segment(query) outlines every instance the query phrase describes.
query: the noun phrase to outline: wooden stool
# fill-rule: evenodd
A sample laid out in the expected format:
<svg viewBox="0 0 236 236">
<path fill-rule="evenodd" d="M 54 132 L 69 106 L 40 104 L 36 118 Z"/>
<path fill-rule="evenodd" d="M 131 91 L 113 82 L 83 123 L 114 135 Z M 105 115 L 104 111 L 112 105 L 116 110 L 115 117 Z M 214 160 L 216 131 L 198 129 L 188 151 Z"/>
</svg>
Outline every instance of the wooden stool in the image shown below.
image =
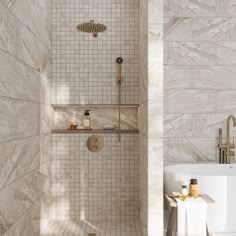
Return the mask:
<svg viewBox="0 0 236 236">
<path fill-rule="evenodd" d="M 167 232 L 166 236 L 176 236 L 177 234 L 177 203 L 174 199 L 170 197 L 166 194 L 165 193 L 165 197 L 167 201 L 168 206 L 170 209 L 170 214 L 168 222 L 167 231 Z M 201 195 L 202 199 L 208 204 L 206 205 L 210 205 L 215 203 L 215 201 L 207 195 Z M 206 230 L 207 236 L 211 235 L 209 233 L 209 231 L 206 223 Z"/>
</svg>

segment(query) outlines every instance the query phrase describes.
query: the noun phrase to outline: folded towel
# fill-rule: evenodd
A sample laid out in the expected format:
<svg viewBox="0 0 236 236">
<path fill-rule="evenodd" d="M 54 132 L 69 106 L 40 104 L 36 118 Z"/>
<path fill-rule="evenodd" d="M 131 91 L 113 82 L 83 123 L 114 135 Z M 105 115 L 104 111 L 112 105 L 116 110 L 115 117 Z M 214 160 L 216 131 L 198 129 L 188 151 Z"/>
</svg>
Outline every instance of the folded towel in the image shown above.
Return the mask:
<svg viewBox="0 0 236 236">
<path fill-rule="evenodd" d="M 178 207 L 177 214 L 177 236 L 187 236 L 187 205 L 184 201 L 177 199 L 176 198 Z"/>
<path fill-rule="evenodd" d="M 177 199 L 178 210 L 177 229 L 177 236 L 206 236 L 206 226 L 207 208 L 207 204 L 201 198 L 193 199 L 189 199 L 189 198 L 184 201 Z"/>
</svg>

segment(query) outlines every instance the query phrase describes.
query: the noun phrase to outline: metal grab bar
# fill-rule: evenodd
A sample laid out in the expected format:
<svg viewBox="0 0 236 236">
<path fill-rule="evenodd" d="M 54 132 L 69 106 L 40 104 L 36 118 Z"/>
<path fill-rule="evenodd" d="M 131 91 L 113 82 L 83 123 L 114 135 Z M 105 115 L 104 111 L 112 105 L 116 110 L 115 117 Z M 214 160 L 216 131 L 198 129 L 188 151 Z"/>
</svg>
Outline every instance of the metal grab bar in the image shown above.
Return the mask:
<svg viewBox="0 0 236 236">
<path fill-rule="evenodd" d="M 119 96 L 118 94 L 119 98 L 119 142 L 121 142 L 121 92 L 122 76 L 122 68 L 123 58 L 119 57 L 116 60 L 116 61 L 118 65 L 118 78 L 117 82 L 119 89 Z"/>
</svg>

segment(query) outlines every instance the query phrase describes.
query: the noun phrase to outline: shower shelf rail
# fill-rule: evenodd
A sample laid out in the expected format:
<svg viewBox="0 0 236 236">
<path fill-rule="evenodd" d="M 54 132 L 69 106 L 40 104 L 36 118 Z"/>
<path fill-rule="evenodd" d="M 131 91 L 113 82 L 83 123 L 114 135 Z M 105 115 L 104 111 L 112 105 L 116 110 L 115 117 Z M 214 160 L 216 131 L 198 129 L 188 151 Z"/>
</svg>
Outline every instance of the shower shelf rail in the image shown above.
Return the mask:
<svg viewBox="0 0 236 236">
<path fill-rule="evenodd" d="M 88 133 L 89 134 L 117 134 L 119 133 L 119 130 L 117 129 L 112 130 L 96 129 L 83 130 L 85 129 L 78 130 L 62 129 L 53 129 L 52 132 L 52 134 L 84 134 Z M 122 129 L 124 130 L 120 130 L 121 133 L 124 134 L 138 134 L 139 132 L 139 130 L 137 129 Z"/>
<path fill-rule="evenodd" d="M 75 107 L 79 108 L 83 108 L 85 107 L 94 108 L 92 107 L 96 108 L 98 107 L 105 108 L 118 108 L 119 106 L 119 104 L 52 104 L 52 107 L 55 108 L 71 108 L 69 107 L 74 108 L 72 107 L 77 108 Z M 125 108 L 137 108 L 140 106 L 137 104 L 121 104 L 120 107 Z"/>
</svg>

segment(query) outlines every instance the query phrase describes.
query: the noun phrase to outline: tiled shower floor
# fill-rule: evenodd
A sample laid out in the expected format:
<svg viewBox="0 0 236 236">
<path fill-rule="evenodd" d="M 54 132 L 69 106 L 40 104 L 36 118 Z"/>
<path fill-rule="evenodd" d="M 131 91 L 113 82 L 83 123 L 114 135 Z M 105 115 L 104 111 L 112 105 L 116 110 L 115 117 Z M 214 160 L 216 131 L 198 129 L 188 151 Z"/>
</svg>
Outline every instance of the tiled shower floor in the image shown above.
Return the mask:
<svg viewBox="0 0 236 236">
<path fill-rule="evenodd" d="M 93 223 L 82 221 L 72 222 L 74 221 L 52 221 L 41 236 L 88 236 L 89 233 L 94 233 L 98 236 L 142 236 L 140 224 L 138 221 L 133 223 L 116 223 L 116 224 L 108 222 L 98 223 Z"/>
</svg>

